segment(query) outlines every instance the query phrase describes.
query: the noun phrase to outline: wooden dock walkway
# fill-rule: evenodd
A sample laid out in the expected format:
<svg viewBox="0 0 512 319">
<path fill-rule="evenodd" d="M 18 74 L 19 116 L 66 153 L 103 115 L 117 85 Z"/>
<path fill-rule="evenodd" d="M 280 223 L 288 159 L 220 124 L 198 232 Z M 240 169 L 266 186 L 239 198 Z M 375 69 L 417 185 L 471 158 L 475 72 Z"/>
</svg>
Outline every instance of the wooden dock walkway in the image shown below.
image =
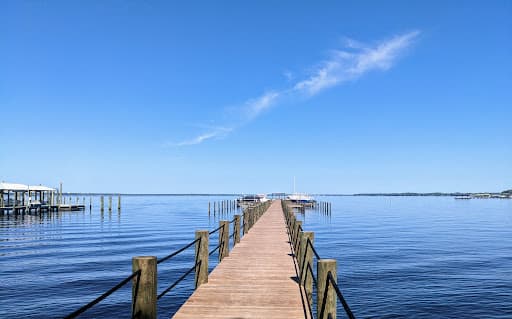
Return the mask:
<svg viewBox="0 0 512 319">
<path fill-rule="evenodd" d="M 211 273 L 208 277 L 208 283 L 201 285 L 178 311 L 173 318 L 180 319 L 189 318 L 309 318 L 307 302 L 303 288 L 299 285 L 292 251 L 287 233 L 285 220 L 280 200 L 276 200 L 250 230 Z"/>
</svg>

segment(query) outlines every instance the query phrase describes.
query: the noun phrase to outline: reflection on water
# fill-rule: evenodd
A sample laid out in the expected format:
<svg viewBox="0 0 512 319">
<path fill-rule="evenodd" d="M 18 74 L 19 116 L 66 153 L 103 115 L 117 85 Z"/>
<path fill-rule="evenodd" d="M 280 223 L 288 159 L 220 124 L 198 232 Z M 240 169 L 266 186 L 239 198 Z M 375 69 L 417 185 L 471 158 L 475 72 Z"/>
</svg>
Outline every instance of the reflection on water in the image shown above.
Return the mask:
<svg viewBox="0 0 512 319">
<path fill-rule="evenodd" d="M 323 258 L 337 258 L 339 279 L 344 295 L 358 318 L 509 318 L 512 311 L 512 255 L 512 200 L 482 200 L 456 201 L 452 198 L 436 197 L 425 198 L 419 197 L 322 197 L 318 200 L 333 202 L 331 215 L 314 209 L 298 215 L 304 222 L 303 229 L 315 231 L 315 247 Z M 101 294 L 131 273 L 131 257 L 138 255 L 152 255 L 163 257 L 193 240 L 195 229 L 216 229 L 220 220 L 231 220 L 236 211 L 208 215 L 208 202 L 226 200 L 234 197 L 180 196 L 125 196 L 122 211 L 101 212 L 94 205 L 92 211 L 51 213 L 40 215 L 0 216 L 0 318 L 60 318 Z M 113 317 L 128 317 L 130 312 L 131 286 L 127 286 L 84 314 L 82 318 Z M 159 266 L 159 292 L 164 289 L 193 265 L 193 248 Z M 159 301 L 159 317 L 167 319 L 192 292 L 193 275 Z M 210 240 L 211 249 L 217 245 L 216 233 Z M 217 257 L 212 255 L 210 267 L 216 266 Z M 92 203 L 100 203 L 96 197 Z"/>
<path fill-rule="evenodd" d="M 0 299 L 2 303 L 0 318 L 17 318 L 21 315 L 28 318 L 55 318 L 71 312 L 113 286 L 131 272 L 131 257 L 138 255 L 149 255 L 164 256 L 193 240 L 195 229 L 213 229 L 221 219 L 232 219 L 236 211 L 208 216 L 208 201 L 234 199 L 234 197 L 166 197 L 160 196 L 136 197 L 126 196 L 123 201 L 123 210 L 99 212 L 99 207 L 76 212 L 58 212 L 39 215 L 0 215 L 0 276 L 1 280 Z M 104 316 L 111 317 L 115 314 L 129 315 L 131 290 L 128 285 L 83 315 L 84 318 Z M 159 290 L 163 290 L 182 273 L 193 265 L 193 249 L 186 251 L 170 261 L 159 265 Z M 159 302 L 159 311 L 162 317 L 169 317 L 192 291 L 194 276 L 190 277 Z M 216 256 L 212 256 L 211 267 L 216 266 Z M 218 239 L 213 235 L 211 242 L 216 243 Z M 95 197 L 94 201 L 98 207 L 99 199 Z"/>
</svg>

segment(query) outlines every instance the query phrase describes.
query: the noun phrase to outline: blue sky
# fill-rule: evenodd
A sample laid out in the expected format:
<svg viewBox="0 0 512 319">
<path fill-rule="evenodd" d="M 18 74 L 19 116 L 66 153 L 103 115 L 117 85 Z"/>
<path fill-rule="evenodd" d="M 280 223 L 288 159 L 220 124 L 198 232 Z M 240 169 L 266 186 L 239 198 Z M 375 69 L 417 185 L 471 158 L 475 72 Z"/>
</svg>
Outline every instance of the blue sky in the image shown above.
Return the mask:
<svg viewBox="0 0 512 319">
<path fill-rule="evenodd" d="M 187 1 L 182 3 L 163 1 L 1 1 L 0 6 L 0 138 L 0 179 L 9 182 L 55 185 L 61 180 L 68 191 L 178 193 L 291 191 L 295 175 L 299 192 L 321 193 L 467 191 L 498 191 L 512 187 L 512 2 L 508 1 L 385 1 L 331 1 L 313 2 L 285 1 Z"/>
</svg>

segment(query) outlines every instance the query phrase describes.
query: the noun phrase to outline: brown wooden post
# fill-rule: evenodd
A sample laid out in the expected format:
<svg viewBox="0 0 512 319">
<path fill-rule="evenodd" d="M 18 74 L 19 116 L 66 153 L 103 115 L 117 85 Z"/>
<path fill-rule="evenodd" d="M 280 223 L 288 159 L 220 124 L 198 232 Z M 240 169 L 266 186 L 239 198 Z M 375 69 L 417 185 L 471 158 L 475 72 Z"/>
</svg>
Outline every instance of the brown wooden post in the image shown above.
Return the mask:
<svg viewBox="0 0 512 319">
<path fill-rule="evenodd" d="M 292 216 L 291 233 L 291 242 L 293 247 L 295 247 L 295 235 L 297 220 L 294 214 Z"/>
<path fill-rule="evenodd" d="M 142 271 L 137 284 L 137 276 L 133 278 L 132 291 L 132 308 L 134 311 L 135 317 L 143 319 L 157 319 L 157 258 L 154 256 L 140 256 L 132 258 L 132 271 L 135 272 L 139 270 Z"/>
<path fill-rule="evenodd" d="M 291 216 L 290 227 L 292 239 L 293 241 L 294 236 L 296 220 L 296 217 L 294 213 L 292 211 Z"/>
<path fill-rule="evenodd" d="M 110 213 L 112 210 L 112 196 L 110 195 L 108 199 L 109 199 L 109 204 L 108 209 Z"/>
<path fill-rule="evenodd" d="M 248 222 L 248 229 L 250 230 L 252 227 L 253 213 L 252 208 L 247 208 Z"/>
<path fill-rule="evenodd" d="M 241 216 L 239 215 L 234 215 L 234 246 L 238 243 L 240 242 L 240 220 Z"/>
<path fill-rule="evenodd" d="M 118 211 L 122 210 L 121 209 L 121 196 L 119 193 L 118 198 Z"/>
<path fill-rule="evenodd" d="M 201 284 L 208 282 L 208 276 L 209 254 L 208 248 L 209 246 L 209 230 L 197 230 L 195 233 L 195 238 L 200 240 L 195 243 L 195 252 L 196 256 L 195 260 L 196 264 L 195 275 L 195 286 L 196 290 Z"/>
<path fill-rule="evenodd" d="M 246 208 L 244 211 L 243 209 L 243 233 L 244 237 L 248 232 L 249 228 L 248 213 Z"/>
<path fill-rule="evenodd" d="M 103 194 L 100 198 L 100 211 L 103 212 L 104 210 L 104 198 Z"/>
<path fill-rule="evenodd" d="M 219 231 L 219 246 L 220 244 L 219 253 L 219 263 L 223 259 L 229 255 L 229 221 L 228 221 L 222 220 L 224 221 L 219 221 L 219 227 L 222 226 L 222 227 Z"/>
<path fill-rule="evenodd" d="M 301 265 L 299 265 L 301 273 L 301 283 L 304 287 L 306 294 L 310 304 L 312 304 L 313 292 L 313 278 L 314 274 L 310 271 L 308 271 L 308 263 L 312 270 L 313 267 L 313 252 L 311 247 L 307 244 L 307 240 L 311 241 L 311 246 L 314 241 L 314 232 L 308 232 L 303 232 L 301 247 L 302 250 Z"/>
<path fill-rule="evenodd" d="M 303 269 L 302 269 L 304 253 L 306 246 L 305 236 L 303 231 L 299 231 L 299 248 L 297 253 L 296 254 L 297 266 L 298 270 L 298 274 L 301 279 L 304 276 Z"/>
<path fill-rule="evenodd" d="M 301 230 L 300 230 L 302 225 L 302 221 L 297 221 L 296 224 L 295 234 L 294 243 L 294 252 L 297 256 L 299 247 L 300 241 L 300 236 Z"/>
<path fill-rule="evenodd" d="M 328 286 L 326 301 L 324 306 L 323 303 L 324 296 L 327 286 L 327 277 L 329 272 L 331 273 L 336 283 L 337 280 L 336 267 L 336 260 L 332 259 L 319 259 L 317 265 L 318 272 L 317 277 L 318 290 L 317 297 L 317 307 L 318 319 L 327 319 L 329 314 L 331 314 L 332 318 L 336 318 L 336 308 L 337 298 L 335 290 L 330 282 Z"/>
</svg>

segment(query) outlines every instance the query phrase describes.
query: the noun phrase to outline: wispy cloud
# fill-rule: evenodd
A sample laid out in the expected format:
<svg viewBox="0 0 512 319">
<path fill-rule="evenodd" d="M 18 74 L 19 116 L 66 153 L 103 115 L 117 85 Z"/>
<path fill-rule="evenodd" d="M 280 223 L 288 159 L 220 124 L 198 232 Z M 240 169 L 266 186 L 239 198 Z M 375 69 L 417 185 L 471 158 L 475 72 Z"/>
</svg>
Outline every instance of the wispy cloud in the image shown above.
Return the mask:
<svg viewBox="0 0 512 319">
<path fill-rule="evenodd" d="M 237 108 L 243 115 L 242 123 L 254 120 L 265 111 L 285 100 L 292 100 L 301 96 L 311 97 L 325 90 L 359 78 L 372 71 L 386 71 L 393 67 L 400 57 L 419 35 L 421 31 L 415 30 L 402 34 L 396 35 L 391 38 L 372 45 L 368 45 L 352 39 L 346 38 L 344 48 L 331 51 L 330 58 L 320 63 L 311 71 L 309 76 L 293 83 L 285 89 L 268 91 L 256 98 L 249 99 Z M 174 144 L 175 146 L 196 145 L 211 139 L 221 138 L 226 136 L 236 128 L 232 127 L 218 127 L 199 135 L 195 138 Z M 292 73 L 287 71 L 285 75 L 290 82 L 292 78 Z"/>
<path fill-rule="evenodd" d="M 264 111 L 274 105 L 280 96 L 281 96 L 282 92 L 275 91 L 271 91 L 266 93 L 255 99 L 248 100 L 245 104 L 245 111 L 249 119 L 252 119 L 260 115 Z"/>
<path fill-rule="evenodd" d="M 223 138 L 233 130 L 233 128 L 227 127 L 215 127 L 217 128 L 213 128 L 209 131 L 203 133 L 191 139 L 187 140 L 177 143 L 172 144 L 168 144 L 166 145 L 179 146 L 196 145 L 208 140 L 218 138 Z"/>
<path fill-rule="evenodd" d="M 310 77 L 295 84 L 294 90 L 312 96 L 326 89 L 350 80 L 354 80 L 371 71 L 376 70 L 380 70 L 384 71 L 390 69 L 396 62 L 398 58 L 420 33 L 419 31 L 413 31 L 400 35 L 398 35 L 386 41 L 381 42 L 374 46 L 367 46 L 361 43 L 351 39 L 346 39 L 346 49 L 333 51 L 331 59 L 325 61 L 314 71 Z"/>
</svg>

